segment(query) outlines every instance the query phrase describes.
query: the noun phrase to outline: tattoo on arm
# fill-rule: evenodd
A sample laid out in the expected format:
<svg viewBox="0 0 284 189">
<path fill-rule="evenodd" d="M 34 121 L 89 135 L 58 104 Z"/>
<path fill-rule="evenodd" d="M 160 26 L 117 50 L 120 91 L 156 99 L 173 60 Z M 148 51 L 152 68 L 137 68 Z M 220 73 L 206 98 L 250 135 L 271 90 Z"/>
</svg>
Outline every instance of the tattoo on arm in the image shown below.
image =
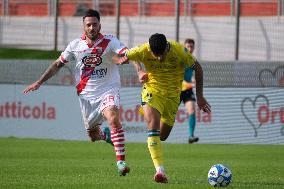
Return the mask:
<svg viewBox="0 0 284 189">
<path fill-rule="evenodd" d="M 56 74 L 59 70 L 60 68 L 64 66 L 64 63 L 61 62 L 60 59 L 58 59 L 52 63 L 46 70 L 43 74 L 38 81 L 40 83 L 42 83 L 46 81 Z"/>
</svg>

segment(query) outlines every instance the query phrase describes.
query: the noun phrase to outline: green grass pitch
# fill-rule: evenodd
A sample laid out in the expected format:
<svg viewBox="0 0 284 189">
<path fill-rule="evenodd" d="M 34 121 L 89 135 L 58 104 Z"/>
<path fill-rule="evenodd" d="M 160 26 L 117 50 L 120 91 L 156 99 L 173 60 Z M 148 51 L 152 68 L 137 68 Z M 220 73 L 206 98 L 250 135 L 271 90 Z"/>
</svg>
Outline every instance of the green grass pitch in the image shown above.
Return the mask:
<svg viewBox="0 0 284 189">
<path fill-rule="evenodd" d="M 234 189 L 246 189 L 250 188 L 261 189 L 284 188 L 284 145 L 227 145 L 205 144 L 173 144 L 163 143 L 165 165 L 169 180 L 169 184 L 162 184 L 154 183 L 152 179 L 155 171 L 148 151 L 146 143 L 126 143 L 127 155 L 127 161 L 131 169 L 130 174 L 124 177 L 119 177 L 116 170 L 114 150 L 111 145 L 101 142 L 93 143 L 85 141 L 69 141 L 30 139 L 7 138 L 0 138 L 0 188 L 7 189 L 41 188 L 80 189 L 133 189 L 168 188 L 175 189 L 182 188 L 187 189 L 192 188 L 201 189 L 212 188 L 207 181 L 207 174 L 211 165 L 218 163 L 222 163 L 226 164 L 231 168 L 233 175 L 232 183 L 227 187 Z"/>
<path fill-rule="evenodd" d="M 0 55 L 1 59 L 49 59 L 54 60 L 58 58 L 60 56 L 61 52 L 59 51 L 51 51 L 53 50 L 48 51 L 42 50 L 28 49 L 24 49 L 6 48 L 0 48 Z"/>
</svg>

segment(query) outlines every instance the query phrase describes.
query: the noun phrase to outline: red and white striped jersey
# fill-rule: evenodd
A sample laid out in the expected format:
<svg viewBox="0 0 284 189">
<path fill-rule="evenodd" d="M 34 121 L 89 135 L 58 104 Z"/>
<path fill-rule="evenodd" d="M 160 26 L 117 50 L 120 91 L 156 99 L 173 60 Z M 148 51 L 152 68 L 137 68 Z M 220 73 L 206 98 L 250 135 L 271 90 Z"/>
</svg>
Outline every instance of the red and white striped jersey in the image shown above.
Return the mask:
<svg viewBox="0 0 284 189">
<path fill-rule="evenodd" d="M 117 38 L 111 35 L 105 35 L 99 34 L 97 41 L 92 45 L 88 44 L 86 40 L 86 36 L 84 35 L 80 38 L 74 40 L 69 43 L 66 49 L 62 53 L 60 57 L 61 62 L 66 63 L 73 61 L 75 62 L 75 82 L 77 90 L 77 94 L 85 98 L 96 98 L 105 92 L 113 88 L 120 88 L 120 78 L 118 65 L 114 64 L 112 61 L 112 57 L 116 54 L 122 54 L 127 49 L 125 45 L 120 42 Z"/>
</svg>

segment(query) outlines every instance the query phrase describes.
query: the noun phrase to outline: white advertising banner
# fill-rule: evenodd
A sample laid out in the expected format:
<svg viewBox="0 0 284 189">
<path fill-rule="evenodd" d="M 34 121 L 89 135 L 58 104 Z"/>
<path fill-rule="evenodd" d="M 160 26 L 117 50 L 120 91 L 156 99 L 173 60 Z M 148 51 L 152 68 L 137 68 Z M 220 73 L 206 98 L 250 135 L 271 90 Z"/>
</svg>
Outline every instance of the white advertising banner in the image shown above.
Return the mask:
<svg viewBox="0 0 284 189">
<path fill-rule="evenodd" d="M 199 143 L 242 143 L 265 144 L 284 144 L 284 88 L 205 88 L 204 93 L 212 108 L 212 114 L 207 114 L 197 109 L 196 116 L 197 124 L 195 133 L 200 139 Z M 7 137 L 12 136 L 19 137 L 42 138 L 70 140 L 88 140 L 82 121 L 79 104 L 74 87 L 60 86 L 43 86 L 37 91 L 24 95 L 21 91 L 27 86 L 21 85 L 0 85 L 0 137 Z M 127 142 L 146 142 L 147 136 L 147 130 L 143 116 L 139 114 L 140 98 L 140 88 L 122 88 L 121 93 L 120 118 L 126 132 L 125 134 Z M 173 143 L 186 143 L 188 138 L 188 123 L 186 111 L 183 105 L 181 105 L 176 117 L 176 122 L 170 136 L 167 141 Z"/>
</svg>

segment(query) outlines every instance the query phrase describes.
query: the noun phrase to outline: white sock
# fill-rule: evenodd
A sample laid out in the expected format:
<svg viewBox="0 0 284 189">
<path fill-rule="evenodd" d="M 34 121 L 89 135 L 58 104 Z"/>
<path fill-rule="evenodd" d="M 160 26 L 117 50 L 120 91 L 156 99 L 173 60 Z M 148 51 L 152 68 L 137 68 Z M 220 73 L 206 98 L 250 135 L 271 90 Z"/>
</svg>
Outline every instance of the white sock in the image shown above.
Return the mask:
<svg viewBox="0 0 284 189">
<path fill-rule="evenodd" d="M 157 168 L 156 166 L 156 171 L 159 172 L 165 173 L 165 170 L 163 166 L 158 166 Z"/>
</svg>

